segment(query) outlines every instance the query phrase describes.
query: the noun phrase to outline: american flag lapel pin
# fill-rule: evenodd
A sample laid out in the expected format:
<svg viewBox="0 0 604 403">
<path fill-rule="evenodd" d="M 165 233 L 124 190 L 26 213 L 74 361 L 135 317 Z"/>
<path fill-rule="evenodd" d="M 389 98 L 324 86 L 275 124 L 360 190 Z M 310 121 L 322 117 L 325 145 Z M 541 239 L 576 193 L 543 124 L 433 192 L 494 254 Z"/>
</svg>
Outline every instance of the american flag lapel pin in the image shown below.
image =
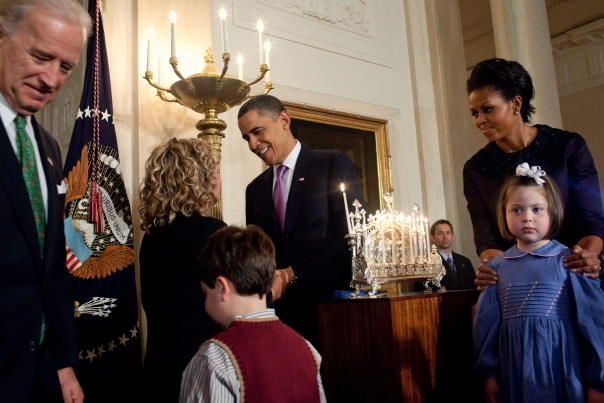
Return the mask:
<svg viewBox="0 0 604 403">
<path fill-rule="evenodd" d="M 50 165 L 53 166 L 54 166 L 53 162 L 51 158 L 47 156 L 47 160 Z"/>
</svg>

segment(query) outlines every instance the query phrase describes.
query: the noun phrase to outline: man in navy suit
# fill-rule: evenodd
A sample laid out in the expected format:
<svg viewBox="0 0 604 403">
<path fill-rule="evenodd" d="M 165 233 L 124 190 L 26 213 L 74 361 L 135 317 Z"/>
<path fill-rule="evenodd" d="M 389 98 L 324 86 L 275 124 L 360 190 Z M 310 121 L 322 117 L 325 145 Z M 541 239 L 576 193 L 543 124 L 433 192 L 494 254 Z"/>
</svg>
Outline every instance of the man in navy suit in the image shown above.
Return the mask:
<svg viewBox="0 0 604 403">
<path fill-rule="evenodd" d="M 74 317 L 74 301 L 71 291 L 71 278 L 67 270 L 63 224 L 63 213 L 65 186 L 62 182 L 61 156 L 57 143 L 36 121 L 33 115 L 56 97 L 76 65 L 90 28 L 90 16 L 75 0 L 0 0 L 0 330 L 0 402 L 83 402 L 83 393 L 73 369 L 78 363 L 77 338 Z"/>
<path fill-rule="evenodd" d="M 270 167 L 251 182 L 246 188 L 246 224 L 257 224 L 272 238 L 276 248 L 277 269 L 271 291 L 277 316 L 318 348 L 316 300 L 333 298 L 334 291 L 340 289 L 350 289 L 351 274 L 351 254 L 345 237 L 348 232 L 343 196 L 340 186 L 344 184 L 350 211 L 354 211 L 352 204 L 356 198 L 363 204 L 361 187 L 353 162 L 346 154 L 337 151 L 311 150 L 295 139 L 290 129 L 291 119 L 282 103 L 275 96 L 261 95 L 250 99 L 239 110 L 238 123 L 242 136 L 252 151 Z M 277 217 L 274 201 L 277 196 L 275 189 L 280 189 L 286 203 L 283 224 Z M 286 167 L 281 183 L 276 187 L 281 164 Z"/>
<path fill-rule="evenodd" d="M 451 223 L 446 220 L 442 219 L 433 223 L 430 230 L 430 237 L 431 241 L 437 248 L 442 260 L 446 273 L 441 282 L 446 290 L 454 290 L 475 289 L 474 281 L 476 276 L 473 266 L 469 259 L 462 255 L 456 253 L 451 250 L 451 246 L 454 239 L 453 229 Z"/>
</svg>

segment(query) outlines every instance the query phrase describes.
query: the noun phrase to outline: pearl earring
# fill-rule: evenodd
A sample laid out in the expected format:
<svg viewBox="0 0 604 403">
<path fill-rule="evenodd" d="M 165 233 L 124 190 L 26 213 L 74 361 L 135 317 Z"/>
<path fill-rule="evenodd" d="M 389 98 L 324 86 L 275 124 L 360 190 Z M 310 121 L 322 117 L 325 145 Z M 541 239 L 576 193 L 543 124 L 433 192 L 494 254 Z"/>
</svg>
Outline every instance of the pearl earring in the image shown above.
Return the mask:
<svg viewBox="0 0 604 403">
<path fill-rule="evenodd" d="M 514 115 L 518 115 L 519 114 L 517 110 L 516 112 L 515 110 Z"/>
</svg>

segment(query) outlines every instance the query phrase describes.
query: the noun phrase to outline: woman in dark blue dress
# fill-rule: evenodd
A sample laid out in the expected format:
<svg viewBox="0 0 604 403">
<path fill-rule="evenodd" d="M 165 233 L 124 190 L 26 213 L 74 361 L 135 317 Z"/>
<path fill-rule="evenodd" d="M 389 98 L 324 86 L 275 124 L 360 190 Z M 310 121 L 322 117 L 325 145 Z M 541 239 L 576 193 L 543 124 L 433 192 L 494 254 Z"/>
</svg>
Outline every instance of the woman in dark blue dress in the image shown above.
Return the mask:
<svg viewBox="0 0 604 403">
<path fill-rule="evenodd" d="M 496 197 L 505 179 L 514 173 L 517 166 L 524 162 L 534 165 L 540 165 L 557 184 L 564 204 L 565 223 L 554 238 L 571 249 L 573 253 L 564 260 L 568 268 L 589 273 L 588 277 L 597 278 L 600 270 L 599 256 L 603 246 L 604 230 L 604 213 L 597 171 L 585 140 L 578 134 L 539 124 L 532 126 L 528 124 L 535 109 L 530 103 L 535 94 L 530 75 L 518 62 L 501 59 L 489 59 L 476 64 L 467 83 L 470 110 L 475 123 L 490 143 L 477 152 L 464 166 L 464 192 L 473 226 L 476 251 L 483 262 L 478 268 L 476 284 L 482 289 L 488 285 L 494 285 L 497 280 L 494 271 L 486 266 L 485 262 L 501 254 L 513 244 L 502 238 L 498 231 L 495 210 Z"/>
</svg>

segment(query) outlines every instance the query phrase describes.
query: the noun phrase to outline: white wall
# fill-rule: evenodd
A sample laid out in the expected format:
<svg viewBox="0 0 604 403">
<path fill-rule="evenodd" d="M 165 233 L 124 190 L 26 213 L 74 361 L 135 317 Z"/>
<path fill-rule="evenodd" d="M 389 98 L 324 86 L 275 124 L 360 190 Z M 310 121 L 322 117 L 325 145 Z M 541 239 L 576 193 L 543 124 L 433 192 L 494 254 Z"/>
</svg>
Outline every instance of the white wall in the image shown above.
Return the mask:
<svg viewBox="0 0 604 403">
<path fill-rule="evenodd" d="M 258 34 L 255 28 L 257 16 L 262 16 L 265 26 L 264 39 L 269 39 L 272 44 L 271 57 L 271 80 L 275 88 L 270 92 L 281 99 L 389 120 L 391 163 L 396 206 L 405 208 L 416 203 L 422 207 L 422 192 L 419 168 L 407 43 L 402 2 L 385 2 L 376 7 L 377 3 L 367 2 L 372 8 L 370 19 L 374 36 L 370 38 L 345 32 L 326 23 L 285 12 L 282 8 L 268 7 L 266 2 L 236 0 L 232 1 L 213 0 L 211 4 L 213 49 L 221 50 L 220 28 L 218 24 L 217 11 L 222 3 L 228 11 L 227 27 L 233 74 L 237 74 L 235 60 L 240 51 L 244 57 L 244 78 L 250 82 L 258 73 Z M 225 221 L 239 223 L 244 220 L 244 190 L 247 183 L 263 170 L 261 161 L 251 154 L 242 140 L 236 124 L 237 107 L 221 116 L 228 124 L 223 143 L 223 205 Z M 377 49 L 370 50 L 378 56 L 356 55 L 350 49 L 368 47 L 371 40 Z M 312 39 L 313 30 L 321 30 L 323 42 Z M 259 93 L 264 89 L 261 82 L 252 87 L 252 93 Z M 239 14 L 243 11 L 250 12 L 243 17 Z M 342 42 L 343 34 L 347 40 Z"/>
</svg>

